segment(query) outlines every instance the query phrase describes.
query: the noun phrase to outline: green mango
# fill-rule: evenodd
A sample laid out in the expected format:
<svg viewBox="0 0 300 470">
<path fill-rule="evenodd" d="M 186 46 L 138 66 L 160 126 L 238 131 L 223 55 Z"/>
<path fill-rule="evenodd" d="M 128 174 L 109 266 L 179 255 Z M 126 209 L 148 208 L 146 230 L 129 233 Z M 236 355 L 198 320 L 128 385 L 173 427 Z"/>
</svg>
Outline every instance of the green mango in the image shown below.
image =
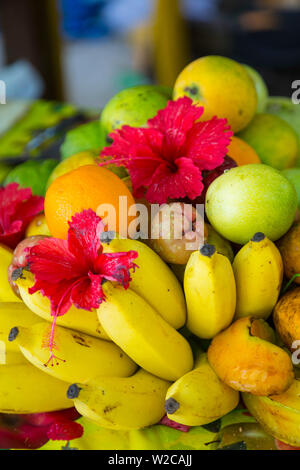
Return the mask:
<svg viewBox="0 0 300 470">
<path fill-rule="evenodd" d="M 21 187 L 30 187 L 34 195 L 45 196 L 47 182 L 50 175 L 59 162 L 53 159 L 48 159 L 43 161 L 35 160 L 29 160 L 23 163 L 18 165 L 11 170 L 6 177 L 4 181 L 4 185 L 14 182 L 18 183 Z"/>
<path fill-rule="evenodd" d="M 300 168 L 291 168 L 282 171 L 283 175 L 292 183 L 296 190 L 298 201 L 298 208 L 300 208 Z"/>
<path fill-rule="evenodd" d="M 172 99 L 172 90 L 166 87 L 151 85 L 139 85 L 121 91 L 114 96 L 107 104 L 103 110 L 100 117 L 100 122 L 106 136 L 116 129 L 120 128 L 124 125 L 128 125 L 134 127 L 141 127 L 145 126 L 148 120 L 156 115 L 159 110 L 165 108 L 167 105 L 168 101 Z"/>
<path fill-rule="evenodd" d="M 264 80 L 260 74 L 253 68 L 249 66 L 244 64 L 244 66 L 254 82 L 257 94 L 258 100 L 257 108 L 257 112 L 264 112 L 267 104 L 269 94 L 267 86 Z"/>
<path fill-rule="evenodd" d="M 270 97 L 267 101 L 266 108 L 265 112 L 275 115 L 279 117 L 288 123 L 294 130 L 297 134 L 300 140 L 300 105 L 296 104 L 292 102 L 291 98 L 283 97 Z"/>
<path fill-rule="evenodd" d="M 64 141 L 60 148 L 61 157 L 63 161 L 64 160 L 71 156 L 85 151 L 89 151 L 94 152 L 95 156 L 99 154 L 103 147 L 107 145 L 104 134 L 101 128 L 98 121 L 93 121 L 86 124 L 83 124 L 71 130 L 67 133 Z"/>
</svg>

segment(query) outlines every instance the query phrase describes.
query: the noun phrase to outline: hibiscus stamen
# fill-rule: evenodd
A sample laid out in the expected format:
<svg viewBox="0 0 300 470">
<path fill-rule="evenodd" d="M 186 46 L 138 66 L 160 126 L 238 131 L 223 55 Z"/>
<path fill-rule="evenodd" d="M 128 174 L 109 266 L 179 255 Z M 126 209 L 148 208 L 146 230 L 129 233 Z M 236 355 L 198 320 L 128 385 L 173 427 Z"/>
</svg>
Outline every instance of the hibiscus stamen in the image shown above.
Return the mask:
<svg viewBox="0 0 300 470">
<path fill-rule="evenodd" d="M 54 350 L 55 350 L 59 349 L 57 347 L 54 339 L 55 335 L 55 330 L 56 326 L 57 318 L 58 315 L 54 315 L 51 327 L 50 333 L 46 333 L 46 334 L 43 340 L 42 347 L 46 349 L 49 349 L 50 353 L 50 357 L 46 363 L 43 365 L 46 367 L 50 364 L 53 368 L 54 364 L 59 365 L 59 362 L 67 362 L 63 359 L 58 357 L 54 354 Z"/>
</svg>

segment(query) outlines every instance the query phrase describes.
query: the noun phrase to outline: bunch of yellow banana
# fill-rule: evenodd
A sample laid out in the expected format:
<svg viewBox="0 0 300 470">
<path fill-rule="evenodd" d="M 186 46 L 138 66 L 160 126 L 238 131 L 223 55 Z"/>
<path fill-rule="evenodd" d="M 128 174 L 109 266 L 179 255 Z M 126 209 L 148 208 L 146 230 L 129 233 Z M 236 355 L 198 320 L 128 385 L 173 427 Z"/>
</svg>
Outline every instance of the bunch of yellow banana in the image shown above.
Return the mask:
<svg viewBox="0 0 300 470">
<path fill-rule="evenodd" d="M 70 402 L 66 398 L 66 392 L 68 388 L 68 383 L 53 378 L 42 372 L 30 364 L 20 351 L 18 345 L 8 340 L 10 330 L 16 322 L 24 328 L 30 328 L 40 319 L 26 307 L 24 303 L 16 302 L 2 302 L 0 305 L 0 412 L 5 413 L 13 413 L 17 414 L 53 411 L 70 407 Z"/>
<path fill-rule="evenodd" d="M 271 313 L 279 297 L 283 275 L 283 265 L 281 256 L 275 244 L 261 233 L 256 233 L 250 242 L 242 247 L 235 257 L 233 264 L 233 268 L 236 281 L 237 293 L 236 318 L 249 316 L 267 319 Z"/>
<path fill-rule="evenodd" d="M 184 277 L 184 287 L 187 305 L 187 326 L 190 331 L 201 338 L 209 339 L 212 338 L 231 323 L 234 316 L 236 304 L 236 286 L 233 272 L 231 264 L 227 257 L 218 253 L 213 245 L 206 244 L 198 251 L 196 251 L 191 255 L 186 267 Z"/>
<path fill-rule="evenodd" d="M 88 311 L 83 311 L 72 306 L 66 315 L 57 317 L 56 323 L 61 326 L 82 332 L 95 337 L 107 340 L 110 339 L 99 322 L 96 311 L 94 310 L 90 312 Z M 50 300 L 39 292 L 34 293 L 33 295 L 29 294 L 28 289 L 34 285 L 34 277 L 30 272 L 23 270 L 22 276 L 16 282 L 19 288 L 20 294 L 25 305 L 34 313 L 45 320 L 52 323 L 53 319 L 51 313 Z M 17 320 L 13 326 L 18 324 Z"/>
<path fill-rule="evenodd" d="M 111 342 L 106 341 L 89 336 L 83 333 L 57 326 L 55 332 L 55 350 L 59 357 L 53 359 L 53 363 L 46 367 L 49 357 L 49 351 L 46 345 L 51 333 L 51 326 L 46 322 L 40 322 L 30 327 L 13 327 L 9 335 L 9 341 L 17 343 L 23 356 L 36 367 L 53 376 L 64 381 L 71 382 L 77 380 L 84 383 L 97 376 L 107 376 L 126 377 L 132 375 L 136 370 L 136 365 L 118 346 Z M 53 367 L 56 363 L 57 367 Z"/>
<path fill-rule="evenodd" d="M 18 363 L 3 365 L 0 366 L 0 412 L 18 414 L 47 412 L 70 408 L 72 405 L 66 396 L 69 384 L 48 375 L 33 366 L 27 361 Z"/>
<path fill-rule="evenodd" d="M 23 327 L 28 327 L 38 322 L 39 318 L 27 308 L 25 304 L 20 302 L 0 302 L 0 345 L 1 355 L 8 351 L 15 352 L 19 353 L 19 349 L 17 345 L 8 341 L 9 331 L 17 324 Z"/>
<path fill-rule="evenodd" d="M 186 374 L 170 386 L 167 392 L 166 397 L 165 407 L 167 414 L 170 419 L 182 424 L 192 426 L 197 426 L 210 423 L 220 418 L 234 409 L 237 405 L 239 401 L 239 393 L 222 382 L 218 377 L 208 362 L 207 355 L 202 352 L 197 352 L 194 369 L 190 372 Z"/>
<path fill-rule="evenodd" d="M 300 402 L 299 398 L 300 394 L 300 383 L 299 379 L 295 379 L 290 388 L 285 393 L 268 397 L 259 396 L 255 396 L 248 393 L 243 393 L 243 400 L 249 411 L 267 432 L 278 439 L 292 446 L 300 446 L 300 435 L 299 431 L 300 427 Z"/>
<path fill-rule="evenodd" d="M 125 290 L 120 286 L 116 286 L 107 281 L 103 286 L 106 299 L 98 310 L 99 319 L 110 338 L 140 366 L 147 371 L 166 380 L 176 380 L 193 368 L 193 359 L 191 347 L 185 338 L 162 317 L 145 299 L 129 288 Z"/>
<path fill-rule="evenodd" d="M 99 377 L 91 381 L 87 384 L 74 384 L 69 387 L 68 393 L 68 397 L 74 401 L 74 404 L 79 413 L 100 425 L 103 427 L 118 430 L 138 429 L 158 423 L 165 413 L 164 408 L 165 396 L 170 383 L 151 374 L 141 369 L 131 377 L 126 378 L 110 377 Z"/>
<path fill-rule="evenodd" d="M 186 322 L 186 307 L 183 292 L 179 282 L 175 275 L 162 259 L 150 248 L 145 244 L 137 240 L 125 239 L 120 239 L 112 234 L 110 238 L 111 231 L 102 233 L 104 252 L 108 253 L 123 252 L 132 250 L 138 253 L 137 263 L 139 266 L 131 276 L 130 289 L 147 301 L 151 307 L 155 310 L 172 326 L 177 329 L 181 328 Z"/>
</svg>

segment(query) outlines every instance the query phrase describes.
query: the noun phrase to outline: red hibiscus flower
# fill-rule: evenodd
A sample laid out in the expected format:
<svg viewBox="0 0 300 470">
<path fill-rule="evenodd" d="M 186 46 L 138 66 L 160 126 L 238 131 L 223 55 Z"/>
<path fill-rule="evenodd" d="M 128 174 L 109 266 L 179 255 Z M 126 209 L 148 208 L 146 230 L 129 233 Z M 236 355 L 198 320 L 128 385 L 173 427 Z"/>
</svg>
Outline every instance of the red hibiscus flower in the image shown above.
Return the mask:
<svg viewBox="0 0 300 470">
<path fill-rule="evenodd" d="M 0 445 L 1 449 L 36 449 L 41 447 L 49 440 L 63 440 L 68 441 L 79 438 L 83 435 L 83 426 L 73 421 L 80 417 L 79 413 L 73 408 L 56 412 L 21 415 L 5 414 L 0 414 Z"/>
<path fill-rule="evenodd" d="M 170 427 L 179 431 L 183 432 L 187 432 L 189 431 L 191 427 L 190 426 L 181 424 L 174 421 L 168 418 L 166 414 L 160 421 L 161 422 L 157 423 L 165 426 Z"/>
<path fill-rule="evenodd" d="M 139 254 L 134 251 L 115 253 L 103 253 L 100 236 L 104 229 L 101 219 L 90 209 L 75 215 L 69 224 L 67 240 L 52 238 L 45 238 L 31 248 L 27 258 L 31 271 L 35 276 L 35 284 L 29 291 L 30 295 L 40 290 L 44 296 L 48 297 L 51 303 L 51 313 L 53 317 L 53 321 L 49 343 L 50 357 L 49 362 L 59 358 L 55 357 L 53 352 L 55 348 L 54 337 L 54 331 L 57 317 L 66 314 L 72 304 L 77 308 L 90 311 L 98 308 L 105 299 L 102 284 L 105 280 L 117 282 L 127 289 L 131 280 L 130 269 L 134 270 L 137 266 L 133 261 Z"/>
<path fill-rule="evenodd" d="M 167 107 L 159 112 L 154 118 L 149 120 L 147 128 L 134 128 L 126 125 L 108 135 L 113 139 L 112 145 L 103 149 L 100 157 L 109 157 L 109 162 L 128 169 L 132 183 L 134 196 L 138 198 L 145 196 L 150 203 L 165 203 L 171 199 L 188 198 L 192 200 L 201 195 L 203 189 L 202 176 L 202 170 L 212 170 L 223 163 L 232 134 L 226 119 L 219 119 L 215 117 L 208 121 L 198 122 L 203 112 L 203 108 L 195 106 L 190 98 L 186 97 L 174 101 L 170 101 Z M 107 159 L 99 164 L 102 165 L 107 164 Z"/>
<path fill-rule="evenodd" d="M 11 183 L 6 186 L 0 188 L 0 242 L 11 248 L 15 248 L 19 242 L 24 236 L 25 231 L 28 225 L 34 216 L 43 211 L 44 203 L 43 197 L 37 196 L 33 196 L 31 188 L 22 188 L 16 183 Z"/>
</svg>

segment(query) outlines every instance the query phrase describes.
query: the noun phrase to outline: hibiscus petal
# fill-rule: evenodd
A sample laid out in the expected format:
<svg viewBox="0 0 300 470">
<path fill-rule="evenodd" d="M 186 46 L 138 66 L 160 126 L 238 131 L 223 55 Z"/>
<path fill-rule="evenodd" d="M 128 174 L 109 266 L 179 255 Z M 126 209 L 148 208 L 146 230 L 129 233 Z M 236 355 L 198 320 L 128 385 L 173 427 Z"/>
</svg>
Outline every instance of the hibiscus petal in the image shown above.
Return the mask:
<svg viewBox="0 0 300 470">
<path fill-rule="evenodd" d="M 54 441 L 59 440 L 63 440 L 68 441 L 82 437 L 84 430 L 80 423 L 78 423 L 71 421 L 63 420 L 59 421 L 52 424 L 49 428 L 47 435 L 49 439 Z"/>
<path fill-rule="evenodd" d="M 183 147 L 182 152 L 184 156 L 191 159 L 200 170 L 210 170 L 214 169 L 223 163 L 233 133 L 231 131 L 226 119 L 219 119 L 215 117 L 208 121 L 196 123 L 189 131 L 186 137 L 186 141 Z"/>
<path fill-rule="evenodd" d="M 32 195 L 32 192 L 30 188 L 19 188 L 19 185 L 16 183 L 11 183 L 6 186 L 1 188 L 0 189 L 0 224 L 5 232 L 9 227 L 11 222 L 11 218 L 14 214 L 19 203 L 21 203 L 25 200 L 29 199 Z"/>
<path fill-rule="evenodd" d="M 157 169 L 162 164 L 155 161 L 143 159 L 137 159 L 128 166 L 129 174 L 131 179 L 133 192 L 133 196 L 136 198 L 141 198 L 144 194 L 147 187 L 151 182 L 153 175 Z"/>
<path fill-rule="evenodd" d="M 104 226 L 100 219 L 92 209 L 82 211 L 80 214 L 75 214 L 69 224 L 68 236 L 67 238 L 69 251 L 78 259 L 79 257 L 87 267 L 92 265 L 94 260 L 97 256 L 101 244 L 100 239 L 100 235 L 104 230 Z"/>
<path fill-rule="evenodd" d="M 38 280 L 46 281 L 53 284 L 83 276 L 85 265 L 81 264 L 81 259 L 73 255 L 68 249 L 68 243 L 64 240 L 52 238 L 45 238 L 36 245 L 31 248 L 27 259 L 29 263 L 31 272 L 37 276 Z"/>
<path fill-rule="evenodd" d="M 178 158 L 175 163 L 177 168 L 176 172 L 171 171 L 165 166 L 161 166 L 153 176 L 151 183 L 146 194 L 147 200 L 151 203 L 156 203 L 161 204 L 171 199 L 179 199 L 187 197 L 192 200 L 199 196 L 203 190 L 202 175 L 199 169 L 194 165 L 193 161 L 187 158 Z"/>
<path fill-rule="evenodd" d="M 173 161 L 182 154 L 181 148 L 185 142 L 186 135 L 193 127 L 196 121 L 199 120 L 203 113 L 203 107 L 197 107 L 190 98 L 184 97 L 174 101 L 170 101 L 165 109 L 159 111 L 156 116 L 148 121 L 149 127 L 159 130 L 165 137 L 161 151 L 166 160 Z"/>
<path fill-rule="evenodd" d="M 31 220 L 34 216 L 43 211 L 44 207 L 44 198 L 40 196 L 31 196 L 27 201 L 23 201 L 22 203 L 17 206 L 17 209 L 14 215 L 15 219 L 20 219 L 26 222 Z"/>
<path fill-rule="evenodd" d="M 110 146 L 103 149 L 99 157 L 110 157 L 109 162 L 118 165 L 123 165 L 127 166 L 133 159 L 140 158 L 144 158 L 161 161 L 161 158 L 159 154 L 159 150 L 161 146 L 163 137 L 160 132 L 153 129 L 143 128 L 136 128 L 128 126 L 124 126 L 120 129 L 116 130 L 109 135 L 113 140 L 113 144 Z M 105 161 L 100 163 L 100 166 L 107 164 Z"/>
<path fill-rule="evenodd" d="M 20 241 L 22 240 L 24 232 L 23 226 L 23 222 L 19 220 L 13 222 L 5 233 L 0 234 L 0 243 L 12 248 L 15 248 Z"/>
<path fill-rule="evenodd" d="M 138 253 L 135 251 L 128 251 L 130 252 L 110 253 L 104 253 L 98 258 L 97 263 L 97 269 L 101 274 L 104 279 L 117 282 L 127 289 L 131 280 L 130 274 L 130 270 L 134 271 L 137 265 L 132 261 L 138 257 Z"/>
<path fill-rule="evenodd" d="M 27 226 L 33 217 L 43 210 L 44 202 L 44 198 L 37 196 L 32 196 L 32 192 L 30 188 L 20 188 L 17 183 L 12 183 L 0 189 L 0 242 L 12 248 L 14 248 L 23 237 Z"/>
<path fill-rule="evenodd" d="M 181 424 L 174 421 L 168 418 L 166 414 L 160 421 L 158 424 L 164 425 L 172 428 L 182 432 L 188 432 L 191 428 L 191 426 Z"/>
<path fill-rule="evenodd" d="M 42 295 L 47 297 L 50 301 L 51 307 L 51 315 L 55 317 L 56 316 L 62 316 L 68 312 L 72 305 L 71 297 L 72 293 L 72 289 L 76 280 L 73 279 L 68 281 L 61 281 L 57 283 L 50 283 L 46 281 L 40 280 L 36 280 L 35 284 L 27 291 L 31 294 L 40 291 Z"/>
<path fill-rule="evenodd" d="M 90 311 L 93 309 L 97 309 L 104 300 L 105 298 L 102 287 L 102 276 L 93 274 L 94 273 L 88 273 L 88 277 L 85 278 L 72 289 L 72 302 L 77 308 L 86 310 Z"/>
</svg>

